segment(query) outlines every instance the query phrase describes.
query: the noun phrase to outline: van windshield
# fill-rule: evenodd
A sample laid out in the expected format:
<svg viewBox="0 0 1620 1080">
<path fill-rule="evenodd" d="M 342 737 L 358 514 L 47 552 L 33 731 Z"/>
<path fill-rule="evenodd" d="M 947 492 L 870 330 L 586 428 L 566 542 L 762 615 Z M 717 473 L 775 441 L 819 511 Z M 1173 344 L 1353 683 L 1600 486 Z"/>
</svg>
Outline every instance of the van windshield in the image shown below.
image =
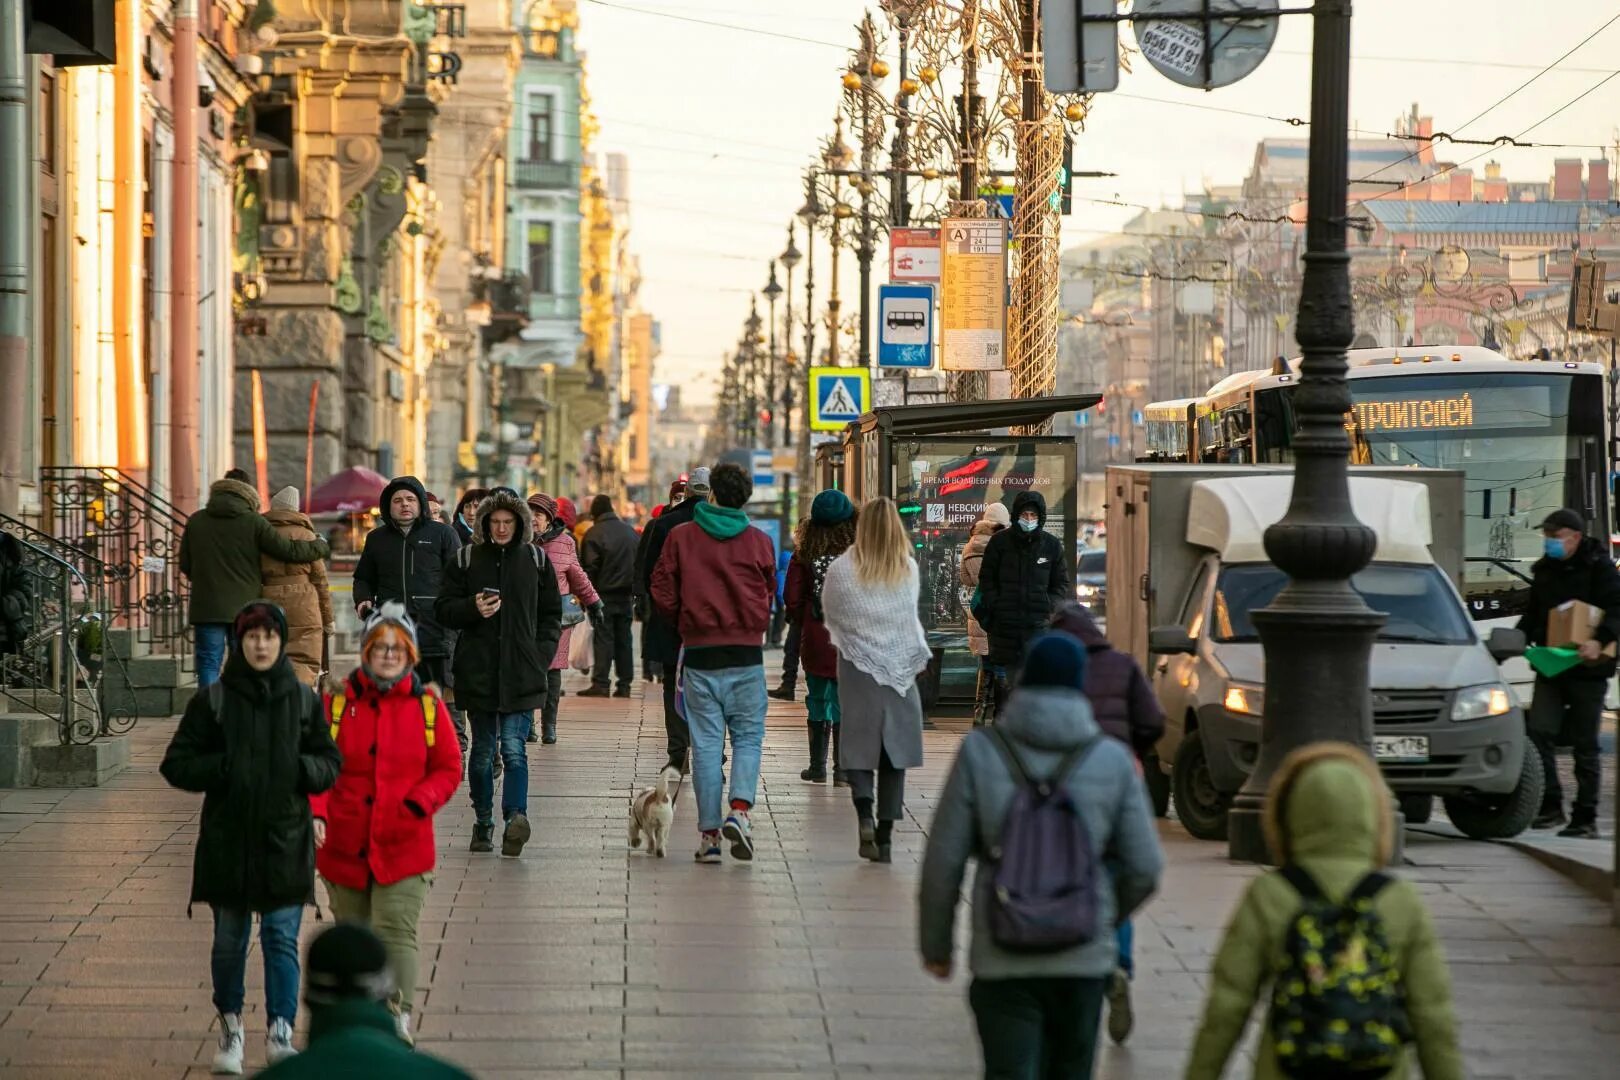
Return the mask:
<svg viewBox="0 0 1620 1080">
<path fill-rule="evenodd" d="M 1377 638 L 1384 642 L 1461 645 L 1475 641 L 1471 624 L 1437 566 L 1380 563 L 1369 566 L 1352 578 L 1352 586 L 1372 609 L 1387 614 L 1387 620 Z M 1259 636 L 1251 619 L 1251 612 L 1269 605 L 1287 582 L 1286 574 L 1270 564 L 1241 564 L 1222 567 L 1216 585 L 1211 621 L 1214 640 L 1224 643 L 1259 641 Z"/>
</svg>

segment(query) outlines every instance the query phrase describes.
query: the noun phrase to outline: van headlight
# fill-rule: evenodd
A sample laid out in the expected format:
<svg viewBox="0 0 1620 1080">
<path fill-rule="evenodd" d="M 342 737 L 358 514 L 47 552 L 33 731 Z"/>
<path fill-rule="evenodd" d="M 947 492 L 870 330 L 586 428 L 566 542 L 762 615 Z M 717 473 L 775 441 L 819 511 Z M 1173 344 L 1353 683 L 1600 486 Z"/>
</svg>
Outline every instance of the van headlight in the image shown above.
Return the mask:
<svg viewBox="0 0 1620 1080">
<path fill-rule="evenodd" d="M 1224 696 L 1224 706 L 1228 712 L 1254 716 L 1262 716 L 1264 712 L 1264 688 L 1259 686 L 1235 683 L 1228 686 Z"/>
<path fill-rule="evenodd" d="M 1467 687 L 1457 692 L 1450 717 L 1454 721 L 1468 721 L 1503 715 L 1509 712 L 1513 706 L 1513 697 L 1508 687 L 1500 682 Z"/>
</svg>

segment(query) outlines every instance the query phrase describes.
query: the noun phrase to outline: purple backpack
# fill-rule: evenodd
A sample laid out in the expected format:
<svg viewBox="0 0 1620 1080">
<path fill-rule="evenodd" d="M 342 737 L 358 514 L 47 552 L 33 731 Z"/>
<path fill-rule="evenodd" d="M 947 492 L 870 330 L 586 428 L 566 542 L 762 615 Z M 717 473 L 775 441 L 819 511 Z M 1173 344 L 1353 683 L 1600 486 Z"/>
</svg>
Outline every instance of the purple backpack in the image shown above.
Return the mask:
<svg viewBox="0 0 1620 1080">
<path fill-rule="evenodd" d="M 1056 951 L 1089 942 L 1098 935 L 1098 891 L 1102 878 L 1101 866 L 1085 824 L 1063 784 L 1093 747 L 1108 736 L 1099 734 L 1078 745 L 1065 756 L 1050 779 L 1033 780 L 1013 744 L 999 728 L 985 730 L 1003 756 L 1018 787 L 1005 816 L 998 843 L 989 852 L 995 868 L 987 917 L 992 939 L 1000 948 L 1017 952 Z"/>
</svg>

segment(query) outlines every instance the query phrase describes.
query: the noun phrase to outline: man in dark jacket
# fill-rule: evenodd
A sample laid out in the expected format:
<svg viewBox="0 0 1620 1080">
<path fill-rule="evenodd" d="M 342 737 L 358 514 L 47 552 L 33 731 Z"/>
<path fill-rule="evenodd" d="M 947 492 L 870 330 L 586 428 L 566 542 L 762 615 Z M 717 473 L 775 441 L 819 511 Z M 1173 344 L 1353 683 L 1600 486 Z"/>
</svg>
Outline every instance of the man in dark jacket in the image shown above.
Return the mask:
<svg viewBox="0 0 1620 1080">
<path fill-rule="evenodd" d="M 239 610 L 262 595 L 261 554 L 284 563 L 301 564 L 327 558 L 330 549 L 324 540 L 291 540 L 281 535 L 261 513 L 258 491 L 245 481 L 227 478 L 212 484 L 206 508 L 187 519 L 178 554 L 180 570 L 190 580 L 190 622 L 193 628 L 198 687 L 202 689 L 216 680 L 231 644 L 230 627 Z"/>
<path fill-rule="evenodd" d="M 1075 598 L 1061 540 L 1046 531 L 1047 503 L 1040 493 L 1028 490 L 1015 497 L 1012 508 L 1013 527 L 993 535 L 985 548 L 979 575 L 979 602 L 972 613 L 989 638 L 988 662 L 994 679 L 993 687 L 998 715 L 1010 684 L 1009 671 L 1018 667 L 1028 642 L 1046 629 L 1056 608 Z"/>
<path fill-rule="evenodd" d="M 649 611 L 643 634 L 643 648 L 648 658 L 663 666 L 663 699 L 669 765 L 687 772 L 690 737 L 687 721 L 676 708 L 677 669 L 682 643 L 678 626 L 651 603 L 653 575 L 670 535 L 675 528 L 692 521 L 699 504 L 706 503 L 711 495 L 709 468 L 696 468 L 689 475 L 684 499 L 647 526 L 638 560 L 637 578 L 639 595 L 649 598 Z"/>
<path fill-rule="evenodd" d="M 493 850 L 493 759 L 498 746 L 503 763 L 502 808 L 505 825 L 501 854 L 517 858 L 531 833 L 527 812 L 528 774 L 526 739 L 534 710 L 545 705 L 549 671 L 561 634 L 562 602 L 555 571 L 533 542 L 533 520 L 527 504 L 515 491 L 501 486 L 482 501 L 474 522 L 474 544 L 460 550 L 449 566 L 434 610 L 439 623 L 459 632 L 453 664 L 459 702 L 469 712 L 473 739 L 469 762 L 469 783 L 476 819 L 471 851 Z"/>
<path fill-rule="evenodd" d="M 270 1064 L 290 1056 L 299 982 L 297 944 L 303 906 L 315 903 L 314 831 L 309 796 L 331 788 L 342 765 L 317 693 L 300 683 L 286 655 L 287 625 L 281 609 L 264 600 L 248 604 L 233 621 L 233 648 L 218 683 L 194 694 L 166 751 L 159 771 L 174 788 L 204 794 L 190 900 L 214 908 L 213 1003 L 220 1016 L 220 1045 L 213 1072 L 238 1075 L 242 1070 L 244 981 L 254 913 L 260 914 Z"/>
<path fill-rule="evenodd" d="M 1550 514 L 1541 525 L 1546 555 L 1535 563 L 1528 607 L 1517 626 L 1532 644 L 1547 644 L 1548 615 L 1567 601 L 1580 600 L 1604 611 L 1591 639 L 1580 647 L 1581 663 L 1551 679 L 1538 674 L 1526 727 L 1542 758 L 1545 781 L 1542 807 L 1533 827 L 1554 828 L 1569 822 L 1561 837 L 1598 838 L 1597 811 L 1601 779 L 1600 725 L 1607 687 L 1616 670 L 1616 660 L 1603 651 L 1620 639 L 1620 576 L 1600 540 L 1586 535 L 1587 523 L 1578 511 L 1565 508 Z M 1566 820 L 1554 748 L 1563 740 L 1573 747 L 1577 791 L 1572 814 Z"/>
<path fill-rule="evenodd" d="M 611 696 L 629 698 L 634 676 L 632 666 L 632 641 L 636 560 L 639 538 L 634 528 L 618 516 L 608 495 L 596 495 L 591 506 L 593 524 L 584 539 L 580 554 L 581 564 L 604 604 L 606 617 L 595 638 L 595 660 L 592 672 L 592 686 L 581 693 L 581 697 L 607 697 L 610 692 L 610 667 L 617 666 L 618 684 Z"/>
</svg>

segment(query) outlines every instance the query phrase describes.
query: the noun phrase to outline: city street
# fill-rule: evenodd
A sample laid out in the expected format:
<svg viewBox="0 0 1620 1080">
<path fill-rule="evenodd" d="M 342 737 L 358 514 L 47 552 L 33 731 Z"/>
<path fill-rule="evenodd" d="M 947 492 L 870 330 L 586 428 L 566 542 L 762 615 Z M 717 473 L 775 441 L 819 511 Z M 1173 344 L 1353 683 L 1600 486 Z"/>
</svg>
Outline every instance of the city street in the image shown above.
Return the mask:
<svg viewBox="0 0 1620 1080">
<path fill-rule="evenodd" d="M 628 701 L 564 700 L 559 745 L 532 747 L 534 839 L 519 862 L 465 851 L 473 818 L 462 791 L 439 818 L 440 866 L 425 916 L 419 1045 L 485 1077 L 561 1078 L 975 1076 L 979 1061 L 962 976 L 943 986 L 921 972 L 914 950 L 914 881 L 930 811 L 962 729 L 953 722 L 927 734 L 928 766 L 914 773 L 892 867 L 859 861 L 846 791 L 802 782 L 803 706 L 773 703 L 755 826 L 759 854 L 754 864 L 694 865 L 691 791 L 683 794 L 668 860 L 625 851 L 625 796 L 663 761 L 663 727 L 657 699 Z M 24 1078 L 205 1076 L 211 1051 L 207 909 L 185 914 L 198 799 L 167 788 L 155 768 L 173 721 L 142 722 L 133 766 L 104 789 L 5 791 L 0 800 L 0 1075 Z M 1620 1053 L 1620 932 L 1610 927 L 1608 908 L 1518 851 L 1409 833 L 1405 873 L 1421 885 L 1450 958 L 1465 1055 L 1473 1078 L 1588 1078 L 1604 1074 Z M 1197 1022 L 1213 948 L 1252 868 L 1227 863 L 1224 845 L 1197 843 L 1170 822 L 1161 827 L 1171 866 L 1163 891 L 1138 922 L 1138 1030 L 1127 1048 L 1104 1051 L 1098 1075 L 1113 1080 L 1178 1076 Z M 256 946 L 249 965 L 248 1062 L 262 1062 L 262 980 Z"/>
</svg>

